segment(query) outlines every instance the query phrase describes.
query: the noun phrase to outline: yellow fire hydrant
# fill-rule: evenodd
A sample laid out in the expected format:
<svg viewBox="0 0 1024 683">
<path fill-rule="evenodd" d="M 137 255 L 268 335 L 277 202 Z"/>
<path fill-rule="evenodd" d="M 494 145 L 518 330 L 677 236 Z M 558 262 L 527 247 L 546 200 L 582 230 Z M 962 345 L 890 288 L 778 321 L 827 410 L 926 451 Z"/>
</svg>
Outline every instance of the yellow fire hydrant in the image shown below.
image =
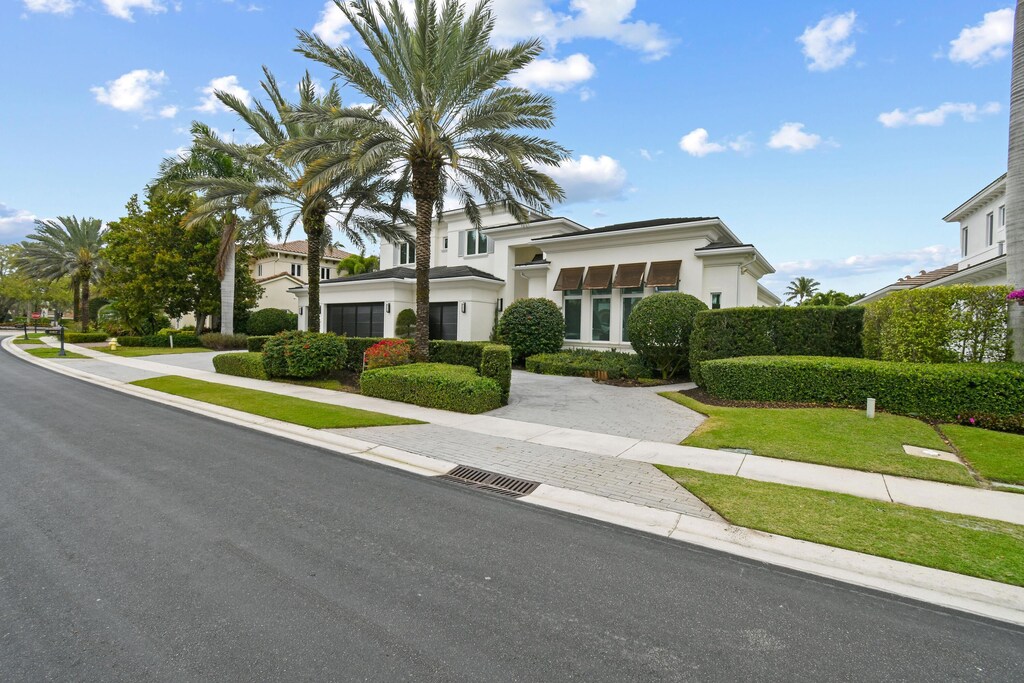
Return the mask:
<svg viewBox="0 0 1024 683">
<path fill-rule="evenodd" d="M 113 351 L 118 349 L 119 345 L 116 338 L 111 338 L 109 341 L 109 348 L 112 352 Z"/>
</svg>

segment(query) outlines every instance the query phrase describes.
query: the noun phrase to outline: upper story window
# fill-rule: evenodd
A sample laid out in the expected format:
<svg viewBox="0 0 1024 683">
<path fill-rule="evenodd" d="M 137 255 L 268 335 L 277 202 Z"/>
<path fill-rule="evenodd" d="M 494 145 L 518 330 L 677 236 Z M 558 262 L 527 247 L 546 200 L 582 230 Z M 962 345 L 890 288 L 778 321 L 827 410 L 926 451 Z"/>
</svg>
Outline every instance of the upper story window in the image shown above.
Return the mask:
<svg viewBox="0 0 1024 683">
<path fill-rule="evenodd" d="M 995 218 L 994 213 L 991 212 L 986 215 L 986 246 L 992 246 L 994 242 L 995 222 Z"/>
<path fill-rule="evenodd" d="M 474 229 L 465 232 L 465 255 L 469 256 L 489 253 L 489 239 L 481 230 Z"/>
<path fill-rule="evenodd" d="M 962 228 L 961 241 L 961 253 L 962 257 L 966 257 L 968 252 L 968 245 L 969 229 L 967 225 Z"/>
<path fill-rule="evenodd" d="M 999 218 L 999 226 L 1006 226 L 1006 208 L 1004 204 L 998 208 Z"/>
<path fill-rule="evenodd" d="M 328 267 L 321 267 L 320 270 L 320 275 L 321 279 L 330 279 L 331 275 L 331 269 Z"/>
<path fill-rule="evenodd" d="M 263 273 L 263 265 L 261 264 L 257 264 L 257 277 L 262 277 Z"/>
<path fill-rule="evenodd" d="M 290 275 L 297 277 L 302 277 L 302 264 L 290 264 Z"/>
<path fill-rule="evenodd" d="M 415 264 L 415 245 L 408 242 L 402 242 L 398 248 L 398 265 L 404 265 Z"/>
<path fill-rule="evenodd" d="M 446 235 L 442 241 L 442 250 L 445 251 L 448 249 L 449 239 Z"/>
</svg>

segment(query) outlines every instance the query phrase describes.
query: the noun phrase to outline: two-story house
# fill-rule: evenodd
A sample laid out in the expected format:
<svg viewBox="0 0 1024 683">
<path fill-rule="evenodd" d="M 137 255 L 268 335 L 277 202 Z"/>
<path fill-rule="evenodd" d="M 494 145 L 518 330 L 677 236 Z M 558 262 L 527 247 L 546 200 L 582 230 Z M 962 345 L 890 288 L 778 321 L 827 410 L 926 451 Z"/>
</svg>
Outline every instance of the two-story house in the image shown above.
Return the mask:
<svg viewBox="0 0 1024 683">
<path fill-rule="evenodd" d="M 295 296 L 288 290 L 308 283 L 308 261 L 307 257 L 308 243 L 304 240 L 296 240 L 268 246 L 261 257 L 253 260 L 250 264 L 250 271 L 254 279 L 263 289 L 263 293 L 255 309 L 275 308 L 298 312 L 298 306 Z M 348 274 L 338 270 L 338 263 L 349 256 L 348 252 L 329 247 L 321 258 L 320 275 L 322 281 Z"/>
<path fill-rule="evenodd" d="M 892 292 L 920 287 L 931 287 L 954 284 L 1003 285 L 1007 283 L 1006 256 L 1006 210 L 1005 206 L 1006 178 L 1005 173 L 944 217 L 944 222 L 957 224 L 959 228 L 960 259 L 955 263 L 930 271 L 921 271 L 915 275 L 908 275 L 866 296 L 854 304 L 861 305 L 877 300 Z"/>
<path fill-rule="evenodd" d="M 505 305 L 523 297 L 548 297 L 562 309 L 566 323 L 566 346 L 630 349 L 625 321 L 636 302 L 656 292 L 680 291 L 696 296 L 713 308 L 780 305 L 781 300 L 759 283 L 760 278 L 775 271 L 753 245 L 743 243 L 719 218 L 667 218 L 588 228 L 568 219 L 531 212 L 526 223 L 517 222 L 503 207 L 483 210 L 482 228 L 475 229 L 462 209 L 447 212 L 433 224 L 430 267 L 431 292 L 430 333 L 436 339 L 487 340 Z M 380 271 L 321 282 L 322 330 L 353 336 L 394 336 L 397 313 L 404 309 L 415 309 L 415 251 L 410 227 L 410 242 L 382 245 Z M 293 288 L 300 310 L 300 329 L 305 327 L 308 290 L 301 286 Z"/>
</svg>

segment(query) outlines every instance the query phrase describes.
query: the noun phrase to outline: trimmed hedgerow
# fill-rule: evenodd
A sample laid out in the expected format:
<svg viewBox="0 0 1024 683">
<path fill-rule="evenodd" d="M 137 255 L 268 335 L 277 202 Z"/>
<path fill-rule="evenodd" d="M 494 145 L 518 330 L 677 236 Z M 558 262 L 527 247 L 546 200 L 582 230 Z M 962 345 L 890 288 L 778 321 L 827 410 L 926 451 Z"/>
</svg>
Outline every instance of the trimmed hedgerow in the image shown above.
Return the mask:
<svg viewBox="0 0 1024 683">
<path fill-rule="evenodd" d="M 702 362 L 703 387 L 709 394 L 724 399 L 772 402 L 791 402 L 862 406 L 868 397 L 875 398 L 879 408 L 888 412 L 950 422 L 965 422 L 990 428 L 1024 432 L 1024 365 L 1011 363 L 973 364 L 934 364 L 889 362 L 864 359 L 825 357 L 768 356 L 712 360 Z"/>
<path fill-rule="evenodd" d="M 587 377 L 598 377 L 606 374 L 608 379 L 635 379 L 651 377 L 651 371 L 637 355 L 615 351 L 577 350 L 566 350 L 551 354 L 539 354 L 526 358 L 526 371 L 540 374 Z"/>
<path fill-rule="evenodd" d="M 67 343 L 94 343 L 106 341 L 110 337 L 104 332 L 73 332 L 65 331 L 64 338 Z"/>
<path fill-rule="evenodd" d="M 170 335 L 164 334 L 156 334 L 158 335 L 135 336 L 116 336 L 119 346 L 134 347 L 161 348 L 171 347 Z M 194 348 L 202 346 L 199 339 L 194 333 L 178 333 L 173 335 L 175 347 L 184 348 Z"/>
<path fill-rule="evenodd" d="M 368 370 L 361 374 L 360 383 L 362 394 L 369 396 L 410 403 L 421 406 L 471 414 L 479 414 L 502 406 L 502 390 L 494 379 L 479 376 L 475 370 L 466 366 L 435 363 L 417 363 L 408 365 Z"/>
<path fill-rule="evenodd" d="M 628 335 L 632 347 L 644 362 L 661 372 L 663 380 L 686 374 L 688 369 L 690 339 L 695 317 L 700 311 L 707 310 L 707 305 L 694 296 L 677 292 L 656 294 L 642 299 L 633 309 L 627 322 Z"/>
<path fill-rule="evenodd" d="M 230 335 L 218 333 L 207 333 L 200 336 L 200 342 L 203 347 L 215 350 L 224 350 L 247 349 L 247 335 L 243 334 L 234 334 Z"/>
<path fill-rule="evenodd" d="M 302 331 L 292 331 L 279 333 L 265 343 L 263 352 L 266 371 L 270 377 L 310 378 L 324 376 L 344 366 L 347 353 L 347 347 L 345 339 L 334 334 Z"/>
<path fill-rule="evenodd" d="M 298 316 L 294 313 L 283 309 L 269 308 L 252 312 L 246 324 L 246 329 L 249 334 L 255 336 L 272 336 L 280 332 L 296 330 L 298 323 Z"/>
<path fill-rule="evenodd" d="M 747 356 L 772 356 L 777 355 L 859 357 L 863 355 L 861 339 L 865 310 L 860 307 L 804 306 L 769 308 L 763 307 L 726 309 L 700 312 L 696 316 L 690 342 L 690 374 L 694 382 L 701 383 L 701 363 L 706 360 Z"/>
<path fill-rule="evenodd" d="M 562 313 L 554 302 L 546 298 L 525 298 L 514 301 L 506 308 L 499 321 L 497 329 L 497 337 L 501 342 L 510 346 L 514 362 L 520 364 L 529 356 L 541 353 L 552 353 L 561 349 L 564 340 L 565 324 Z"/>
<path fill-rule="evenodd" d="M 257 336 L 248 336 L 246 342 L 246 347 L 249 352 L 262 352 L 264 346 L 266 342 L 274 336 L 272 335 L 261 335 Z"/>
<path fill-rule="evenodd" d="M 217 373 L 257 379 L 269 379 L 264 366 L 263 354 L 254 352 L 241 352 L 216 355 L 212 360 Z"/>
<path fill-rule="evenodd" d="M 481 364 L 483 349 L 489 342 L 476 342 L 441 340 L 430 340 L 429 345 L 429 361 L 433 362 L 479 368 Z"/>
<path fill-rule="evenodd" d="M 480 368 L 480 376 L 493 379 L 499 386 L 501 390 L 502 404 L 507 404 L 510 390 L 512 369 L 512 362 L 511 349 L 506 345 L 488 344 L 483 347 Z"/>
</svg>

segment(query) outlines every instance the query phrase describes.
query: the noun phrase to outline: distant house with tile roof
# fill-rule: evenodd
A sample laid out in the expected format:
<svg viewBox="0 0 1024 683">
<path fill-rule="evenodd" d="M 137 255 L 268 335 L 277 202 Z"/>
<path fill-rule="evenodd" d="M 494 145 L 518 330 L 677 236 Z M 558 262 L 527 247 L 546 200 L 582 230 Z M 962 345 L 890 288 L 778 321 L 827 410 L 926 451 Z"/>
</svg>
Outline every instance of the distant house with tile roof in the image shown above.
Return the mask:
<svg viewBox="0 0 1024 683">
<path fill-rule="evenodd" d="M 298 304 L 296 298 L 288 289 L 308 284 L 308 242 L 304 240 L 296 240 L 268 246 L 261 257 L 253 260 L 250 265 L 250 271 L 254 279 L 264 290 L 256 309 L 279 308 L 298 313 Z M 321 279 L 331 279 L 348 273 L 338 271 L 338 263 L 348 257 L 350 253 L 329 246 L 321 259 Z"/>
</svg>

